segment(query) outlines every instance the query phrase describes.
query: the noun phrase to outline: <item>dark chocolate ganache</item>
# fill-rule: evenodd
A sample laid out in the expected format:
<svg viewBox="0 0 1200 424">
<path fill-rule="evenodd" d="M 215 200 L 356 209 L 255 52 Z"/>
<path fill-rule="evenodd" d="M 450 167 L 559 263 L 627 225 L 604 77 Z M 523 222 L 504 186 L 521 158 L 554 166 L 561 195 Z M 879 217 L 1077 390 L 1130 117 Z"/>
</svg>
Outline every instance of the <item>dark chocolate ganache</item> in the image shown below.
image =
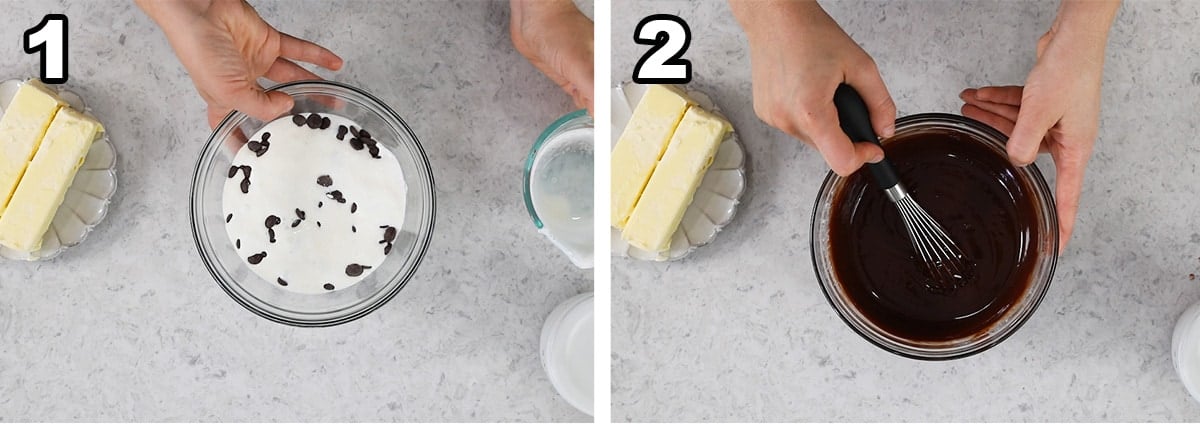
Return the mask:
<svg viewBox="0 0 1200 424">
<path fill-rule="evenodd" d="M 953 286 L 946 286 L 941 278 L 935 278 L 913 248 L 897 208 L 875 182 L 865 167 L 849 177 L 833 200 L 830 227 L 830 245 L 833 269 L 849 301 L 871 322 L 893 336 L 914 341 L 939 342 L 982 334 L 1019 301 L 1030 284 L 1038 253 L 1035 244 L 1039 237 L 1039 214 L 1031 186 L 1021 181 L 1006 156 L 964 134 L 938 129 L 899 134 L 885 144 L 885 154 L 893 163 L 902 182 L 916 202 L 941 224 L 966 257 L 966 271 Z"/>
</svg>

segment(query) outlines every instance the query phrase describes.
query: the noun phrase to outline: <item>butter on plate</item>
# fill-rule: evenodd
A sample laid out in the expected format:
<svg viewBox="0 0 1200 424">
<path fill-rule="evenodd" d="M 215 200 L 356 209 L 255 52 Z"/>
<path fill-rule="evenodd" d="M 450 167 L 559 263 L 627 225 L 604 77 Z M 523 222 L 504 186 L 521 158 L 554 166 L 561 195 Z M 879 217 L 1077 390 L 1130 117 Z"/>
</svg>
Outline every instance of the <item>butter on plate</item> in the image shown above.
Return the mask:
<svg viewBox="0 0 1200 424">
<path fill-rule="evenodd" d="M 669 145 L 645 187 L 622 233 L 622 238 L 634 247 L 651 252 L 661 253 L 669 250 L 672 236 L 679 225 L 718 149 L 724 138 L 732 128 L 729 122 L 717 115 L 703 110 L 696 106 L 691 106 L 687 110 L 671 136 Z"/>
<path fill-rule="evenodd" d="M 42 240 L 79 168 L 82 164 L 94 140 L 103 131 L 103 127 L 95 119 L 67 107 L 63 107 L 58 110 L 45 133 L 36 152 L 19 182 L 4 213 L 0 217 L 0 245 L 23 252 L 32 252 L 41 248 Z"/>
<path fill-rule="evenodd" d="M 686 110 L 695 103 L 679 90 L 670 86 L 651 84 L 638 104 L 612 152 L 611 161 L 611 225 L 619 230 L 624 228 L 671 139 Z"/>
<path fill-rule="evenodd" d="M 22 84 L 0 119 L 0 216 L 4 215 L 5 210 L 29 163 L 32 159 L 47 129 L 58 110 L 67 104 L 52 91 L 36 80 L 31 80 Z"/>
</svg>

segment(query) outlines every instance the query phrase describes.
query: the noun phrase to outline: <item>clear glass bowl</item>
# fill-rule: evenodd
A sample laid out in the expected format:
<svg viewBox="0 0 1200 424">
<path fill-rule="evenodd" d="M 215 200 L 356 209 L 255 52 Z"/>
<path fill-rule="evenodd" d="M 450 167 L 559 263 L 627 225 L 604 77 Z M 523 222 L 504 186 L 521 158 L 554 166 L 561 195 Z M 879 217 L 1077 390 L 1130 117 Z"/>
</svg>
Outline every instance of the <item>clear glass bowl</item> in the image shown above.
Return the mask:
<svg viewBox="0 0 1200 424">
<path fill-rule="evenodd" d="M 846 180 L 832 172 L 828 174 L 817 196 L 811 227 L 811 248 L 814 267 L 821 287 L 827 299 L 844 322 L 866 340 L 885 350 L 904 357 L 927 360 L 945 360 L 965 357 L 981 352 L 998 344 L 1019 329 L 1033 313 L 1049 288 L 1058 256 L 1058 223 L 1052 195 L 1041 173 L 1034 164 L 1017 169 L 1017 179 L 1028 188 L 1035 202 L 1038 216 L 1039 239 L 1034 242 L 1038 253 L 1031 281 L 1026 291 L 1008 311 L 981 333 L 962 338 L 937 342 L 910 340 L 888 333 L 867 319 L 848 298 L 833 269 L 830 251 L 830 217 L 833 199 L 843 186 Z M 984 145 L 1004 156 L 1007 137 L 989 126 L 965 117 L 946 114 L 919 114 L 901 118 L 896 121 L 896 136 L 931 130 L 951 131 L 965 135 L 971 140 Z"/>
<path fill-rule="evenodd" d="M 382 306 L 402 289 L 415 272 L 429 245 L 435 221 L 435 197 L 432 171 L 421 144 L 402 118 L 380 100 L 359 89 L 340 83 L 324 81 L 300 81 L 277 86 L 267 90 L 287 93 L 295 99 L 295 107 L 284 116 L 299 113 L 335 114 L 348 118 L 368 128 L 380 145 L 393 153 L 400 165 L 408 188 L 404 222 L 385 261 L 364 279 L 350 288 L 321 294 L 301 294 L 285 290 L 261 278 L 251 271 L 235 250 L 226 233 L 222 204 L 222 192 L 232 160 L 246 140 L 267 124 L 236 111 L 227 116 L 209 138 L 199 158 L 193 176 L 190 214 L 194 238 L 202 260 L 220 287 L 242 306 L 263 317 L 284 324 L 307 327 L 332 326 L 357 319 Z"/>
</svg>

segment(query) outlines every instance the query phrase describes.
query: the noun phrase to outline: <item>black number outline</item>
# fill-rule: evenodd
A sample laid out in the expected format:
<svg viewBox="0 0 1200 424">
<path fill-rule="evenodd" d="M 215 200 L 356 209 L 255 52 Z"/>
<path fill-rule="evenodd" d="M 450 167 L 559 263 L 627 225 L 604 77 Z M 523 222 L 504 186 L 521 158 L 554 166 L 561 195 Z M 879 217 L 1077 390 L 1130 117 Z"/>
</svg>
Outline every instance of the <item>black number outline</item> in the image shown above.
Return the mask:
<svg viewBox="0 0 1200 424">
<path fill-rule="evenodd" d="M 690 83 L 692 79 L 692 65 L 690 61 L 681 57 L 688 50 L 692 38 L 692 34 L 689 26 L 683 19 L 675 15 L 667 14 L 654 14 L 644 18 L 636 25 L 633 35 L 634 43 L 653 46 L 638 60 L 633 69 L 632 81 L 639 84 L 683 84 Z M 655 38 L 640 38 L 639 35 L 646 24 L 661 20 L 665 20 L 675 22 L 683 28 L 684 34 L 683 46 L 677 52 L 661 64 L 664 65 L 685 65 L 685 76 L 681 78 L 645 78 L 639 77 L 642 68 L 647 59 L 666 46 L 668 37 L 665 31 L 661 31 L 655 34 Z"/>
<path fill-rule="evenodd" d="M 65 84 L 69 78 L 69 52 L 68 19 L 65 14 L 47 14 L 39 24 L 25 31 L 23 37 L 23 51 L 27 54 L 39 54 L 40 58 L 40 63 L 39 78 L 44 82 L 50 84 Z M 31 47 L 30 42 L 31 36 L 43 30 L 47 24 L 52 21 L 61 21 L 62 25 L 62 78 L 47 78 L 47 62 L 46 41 Z"/>
</svg>

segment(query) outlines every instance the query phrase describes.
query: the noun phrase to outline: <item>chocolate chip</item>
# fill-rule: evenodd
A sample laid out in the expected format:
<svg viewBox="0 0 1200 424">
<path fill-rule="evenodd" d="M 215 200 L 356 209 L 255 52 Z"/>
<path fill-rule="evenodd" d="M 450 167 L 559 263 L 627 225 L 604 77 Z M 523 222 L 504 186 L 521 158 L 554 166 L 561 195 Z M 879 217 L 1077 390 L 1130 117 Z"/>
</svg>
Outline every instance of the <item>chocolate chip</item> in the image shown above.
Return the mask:
<svg viewBox="0 0 1200 424">
<path fill-rule="evenodd" d="M 271 135 L 272 134 L 268 132 L 264 132 L 261 138 L 262 141 L 264 142 L 268 141 Z"/>
<path fill-rule="evenodd" d="M 244 165 L 238 167 L 244 174 L 242 182 L 240 184 L 241 191 L 245 194 L 249 192 L 248 191 L 250 186 L 250 179 L 252 168 L 248 165 Z"/>
<path fill-rule="evenodd" d="M 350 142 L 350 146 L 356 150 L 362 150 L 364 147 L 364 143 L 358 138 L 351 138 Z"/>
<path fill-rule="evenodd" d="M 297 208 L 295 210 L 296 215 L 301 219 L 305 219 L 306 217 L 306 213 L 303 211 Z"/>
<path fill-rule="evenodd" d="M 321 222 L 319 221 L 316 222 L 318 228 L 322 227 L 321 226 Z"/>
<path fill-rule="evenodd" d="M 323 285 L 323 288 L 329 291 L 331 291 L 335 289 L 335 287 L 333 284 L 327 283 Z"/>
<path fill-rule="evenodd" d="M 281 223 L 281 219 L 277 216 L 273 215 L 269 215 L 264 221 L 264 225 L 269 229 Z"/>
<path fill-rule="evenodd" d="M 333 182 L 332 181 L 331 177 L 328 175 L 322 175 L 317 178 L 317 184 L 323 187 L 327 187 L 331 186 Z"/>
<path fill-rule="evenodd" d="M 380 151 L 377 145 L 373 144 L 372 144 L 368 146 L 368 151 L 371 157 L 376 159 L 380 159 L 382 157 L 379 155 Z"/>
<path fill-rule="evenodd" d="M 318 204 L 318 208 L 324 207 L 323 206 L 323 202 L 320 202 L 319 200 Z"/>
<path fill-rule="evenodd" d="M 366 132 L 368 131 L 364 129 L 359 131 L 358 136 L 360 138 L 364 139 L 368 139 L 372 138 L 370 134 L 371 133 Z"/>
<path fill-rule="evenodd" d="M 275 233 L 273 229 L 268 229 L 269 241 L 272 244 L 276 242 Z"/>
<path fill-rule="evenodd" d="M 322 122 L 321 117 L 315 113 L 309 115 L 306 121 L 307 126 L 311 129 L 315 129 L 319 128 Z"/>
<path fill-rule="evenodd" d="M 352 232 L 356 233 L 357 231 L 355 226 L 352 226 Z"/>
<path fill-rule="evenodd" d="M 291 225 L 292 228 L 298 227 L 300 225 L 301 221 L 300 219 L 295 219 Z"/>
<path fill-rule="evenodd" d="M 264 259 L 267 257 L 267 253 L 265 251 L 250 256 L 247 259 L 250 264 L 255 265 L 259 264 Z"/>
<path fill-rule="evenodd" d="M 329 128 L 331 125 L 331 120 L 327 117 L 323 117 L 322 120 L 320 127 L 323 130 Z"/>
<path fill-rule="evenodd" d="M 241 192 L 246 193 L 250 192 L 250 172 L 251 170 L 250 165 L 243 165 L 237 168 L 241 170 L 242 175 L 241 180 Z"/>
<path fill-rule="evenodd" d="M 228 178 L 234 178 L 237 174 L 237 173 L 240 169 L 240 167 L 236 166 L 231 166 L 228 172 Z"/>
<path fill-rule="evenodd" d="M 241 244 L 240 239 L 237 239 L 235 242 L 235 246 L 238 250 L 239 249 L 241 248 Z"/>
<path fill-rule="evenodd" d="M 251 141 L 247 144 L 247 148 L 251 151 L 256 153 L 260 151 L 263 147 L 261 143 L 257 141 Z"/>
<path fill-rule="evenodd" d="M 348 132 L 348 128 L 344 125 L 339 125 L 339 126 L 336 138 L 340 141 L 344 140 L 344 138 L 347 132 Z"/>
<path fill-rule="evenodd" d="M 340 203 L 346 203 L 346 199 L 344 198 L 342 193 L 338 190 L 336 190 L 327 193 L 327 197 Z"/>
<path fill-rule="evenodd" d="M 392 243 L 387 243 L 384 249 L 384 252 L 385 256 L 389 254 L 392 248 Z"/>
<path fill-rule="evenodd" d="M 261 147 L 259 150 L 255 151 L 256 157 L 260 157 L 266 153 L 269 149 L 270 145 L 270 143 L 265 140 L 264 139 L 261 143 Z"/>
<path fill-rule="evenodd" d="M 352 126 L 349 127 L 349 131 L 352 136 L 354 137 L 358 137 L 360 132 L 359 131 L 356 127 L 352 125 Z"/>
<path fill-rule="evenodd" d="M 287 286 L 288 284 L 288 282 L 281 278 L 277 278 L 277 283 L 282 286 Z"/>
<path fill-rule="evenodd" d="M 231 213 L 227 215 L 225 222 L 228 223 L 230 222 L 233 216 L 233 214 Z"/>
<path fill-rule="evenodd" d="M 388 242 L 393 242 L 396 236 L 396 229 L 393 227 L 389 226 L 385 231 L 384 235 L 384 239 Z"/>
<path fill-rule="evenodd" d="M 304 126 L 306 122 L 306 121 L 305 117 L 299 114 L 295 114 L 297 115 L 293 115 L 292 120 L 295 125 L 300 126 Z"/>
<path fill-rule="evenodd" d="M 350 208 L 351 213 L 355 213 L 357 210 L 357 205 L 356 203 L 352 203 L 351 206 L 351 210 Z"/>
<path fill-rule="evenodd" d="M 366 266 L 358 264 L 351 264 L 346 267 L 345 271 L 348 276 L 355 277 L 362 275 L 364 270 L 372 268 L 371 266 Z"/>
</svg>

